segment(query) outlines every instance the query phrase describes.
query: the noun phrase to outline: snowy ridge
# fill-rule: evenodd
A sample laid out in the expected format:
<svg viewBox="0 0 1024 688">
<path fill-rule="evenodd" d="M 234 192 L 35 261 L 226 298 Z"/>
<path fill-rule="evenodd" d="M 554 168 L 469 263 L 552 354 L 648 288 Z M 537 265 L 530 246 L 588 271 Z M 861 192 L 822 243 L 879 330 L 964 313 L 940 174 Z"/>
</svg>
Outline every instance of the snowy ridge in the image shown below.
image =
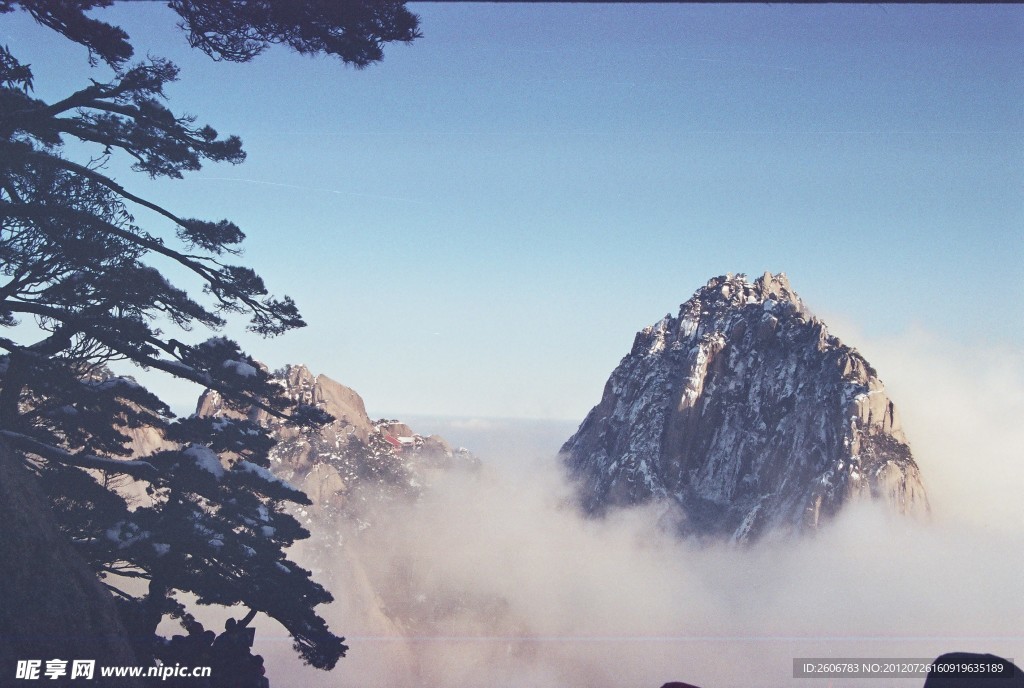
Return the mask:
<svg viewBox="0 0 1024 688">
<path fill-rule="evenodd" d="M 637 334 L 631 352 L 623 358 L 606 385 L 603 396 L 562 450 L 566 465 L 578 486 L 582 507 L 592 513 L 658 498 L 669 498 L 680 506 L 682 533 L 743 541 L 757 538 L 772 530 L 796 532 L 815 528 L 853 498 L 883 498 L 901 513 L 927 513 L 927 499 L 897 414 L 873 368 L 855 351 L 830 334 L 823 322 L 811 315 L 784 275 L 765 274 L 750 283 L 743 275 L 714 277 L 678 310 Z"/>
</svg>

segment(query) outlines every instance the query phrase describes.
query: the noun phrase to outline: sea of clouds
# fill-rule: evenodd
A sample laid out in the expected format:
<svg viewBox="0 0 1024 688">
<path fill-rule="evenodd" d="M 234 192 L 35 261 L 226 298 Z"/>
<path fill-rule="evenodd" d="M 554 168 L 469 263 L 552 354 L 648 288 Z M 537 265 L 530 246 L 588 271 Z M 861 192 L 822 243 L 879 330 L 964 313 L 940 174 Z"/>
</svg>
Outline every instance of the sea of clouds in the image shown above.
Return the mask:
<svg viewBox="0 0 1024 688">
<path fill-rule="evenodd" d="M 267 659 L 272 686 L 286 688 L 404 686 L 478 688 L 483 686 L 593 688 L 660 686 L 668 680 L 686 681 L 704 687 L 878 685 L 877 680 L 793 679 L 793 658 L 931 658 L 948 651 L 990 652 L 1017 659 L 1024 647 L 1024 452 L 1024 359 L 1018 351 L 989 348 L 978 342 L 951 345 L 919 331 L 890 340 L 870 342 L 860 349 L 878 369 L 900 411 L 931 500 L 932 514 L 927 523 L 898 517 L 873 503 L 854 504 L 816 535 L 797 540 L 766 540 L 749 547 L 698 545 L 671 537 L 659 524 L 671 519 L 671 507 L 660 503 L 615 512 L 603 520 L 584 519 L 571 507 L 571 492 L 551 451 L 493 457 L 479 473 L 446 474 L 415 504 L 391 503 L 366 517 L 374 526 L 347 534 L 345 549 L 317 573 L 338 599 L 323 612 L 352 648 L 333 672 L 321 672 L 300 666 L 283 631 L 271 622 L 261 624 L 256 647 Z M 886 685 L 921 686 L 924 679 L 886 680 Z M 516 433 L 516 426 L 495 427 L 493 433 Z M 309 559 L 315 540 L 296 556 Z M 530 442 L 510 440 L 508 446 L 520 450 Z"/>
</svg>

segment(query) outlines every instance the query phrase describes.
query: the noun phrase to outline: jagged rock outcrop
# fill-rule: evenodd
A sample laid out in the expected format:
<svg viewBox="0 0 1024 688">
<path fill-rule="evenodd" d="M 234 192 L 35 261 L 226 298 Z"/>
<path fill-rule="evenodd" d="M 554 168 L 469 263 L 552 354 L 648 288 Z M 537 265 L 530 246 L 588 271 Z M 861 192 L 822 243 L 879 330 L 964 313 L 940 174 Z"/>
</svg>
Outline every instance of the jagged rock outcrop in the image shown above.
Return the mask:
<svg viewBox="0 0 1024 688">
<path fill-rule="evenodd" d="M 417 435 L 409 426 L 392 419 L 370 420 L 361 397 L 353 390 L 323 375 L 314 375 L 303 365 L 290 365 L 274 374 L 290 399 L 320 408 L 334 416 L 335 421 L 315 430 L 295 428 L 259 409 L 251 410 L 249 418 L 273 431 L 277 444 L 271 452 L 272 470 L 278 476 L 306 492 L 313 502 L 312 513 L 299 513 L 308 519 L 318 516 L 330 521 L 339 515 L 358 518 L 361 505 L 388 495 L 413 497 L 430 482 L 432 471 L 461 467 L 472 468 L 479 462 L 467 449 L 453 449 L 442 437 Z M 197 414 L 209 416 L 238 414 L 224 406 L 218 392 L 206 391 L 199 400 Z"/>
<path fill-rule="evenodd" d="M 292 400 L 325 409 L 335 417 L 334 430 L 346 436 L 353 436 L 365 444 L 374 431 L 373 424 L 366 413 L 364 401 L 355 391 L 323 375 L 314 376 L 304 365 L 290 365 L 279 371 L 276 377 Z M 214 391 L 207 391 L 201 396 L 197 405 L 197 414 L 203 416 L 239 414 L 225 409 L 221 395 Z M 250 419 L 265 426 L 278 428 L 282 439 L 297 436 L 302 431 L 284 425 L 275 417 L 260 409 L 253 409 L 249 414 Z M 301 461 L 309 458 L 308 453 L 302 457 L 295 457 Z"/>
<path fill-rule="evenodd" d="M 583 509 L 595 514 L 612 506 L 637 504 L 657 497 L 672 500 L 680 506 L 682 533 L 750 541 L 772 530 L 797 531 L 815 528 L 851 500 L 868 497 L 887 501 L 898 513 L 927 513 L 927 497 L 893 404 L 869 362 L 829 333 L 824 323 L 811 315 L 784 275 L 766 274 L 750 283 L 742 275 L 713 278 L 672 315 L 637 333 L 632 349 L 610 376 L 601 401 L 562 448 L 564 460 L 578 486 Z"/>
<path fill-rule="evenodd" d="M 112 596 L 59 530 L 47 499 L 24 464 L 24 458 L 0 441 L 0 609 L 0 685 L 14 685 L 18 660 L 43 660 L 40 679 L 50 685 L 68 685 L 68 676 L 53 681 L 43 676 L 46 660 L 59 659 L 67 661 L 82 659 L 96 660 L 96 667 L 137 664 Z M 137 678 L 110 679 L 108 686 L 140 686 Z"/>
</svg>

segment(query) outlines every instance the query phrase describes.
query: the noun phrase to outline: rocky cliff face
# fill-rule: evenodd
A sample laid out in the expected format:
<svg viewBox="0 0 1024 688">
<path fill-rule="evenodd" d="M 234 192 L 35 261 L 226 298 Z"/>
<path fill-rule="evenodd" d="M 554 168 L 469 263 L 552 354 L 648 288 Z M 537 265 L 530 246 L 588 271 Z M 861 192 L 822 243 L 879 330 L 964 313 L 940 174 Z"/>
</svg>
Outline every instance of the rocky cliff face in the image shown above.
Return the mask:
<svg viewBox="0 0 1024 688">
<path fill-rule="evenodd" d="M 62 659 L 69 662 L 74 659 L 94 659 L 98 666 L 139 664 L 131 648 L 129 634 L 122 624 L 111 594 L 59 530 L 47 499 L 26 467 L 23 457 L 0 442 L 0 543 L 0 685 L 32 684 L 15 680 L 17 662 L 21 660 L 44 660 L 39 676 L 52 685 L 68 685 L 64 680 L 47 680 L 43 674 L 47 659 Z M 107 686 L 141 686 L 139 679 L 124 678 L 110 681 Z"/>
<path fill-rule="evenodd" d="M 926 514 L 929 504 L 893 403 L 871 365 L 856 351 L 829 334 L 824 323 L 811 315 L 784 275 L 766 274 L 750 283 L 742 275 L 713 278 L 681 307 L 677 317 L 668 316 L 637 334 L 631 352 L 623 358 L 606 385 L 603 396 L 562 450 L 565 463 L 578 485 L 582 506 L 591 513 L 661 497 L 678 503 L 682 514 L 681 531 L 692 535 L 750 540 L 773 530 L 798 531 L 814 528 L 854 498 L 884 499 L 899 513 Z"/>
<path fill-rule="evenodd" d="M 334 416 L 334 422 L 313 431 L 290 427 L 262 410 L 253 410 L 248 417 L 273 431 L 278 442 L 271 452 L 272 470 L 278 476 L 306 492 L 314 503 L 309 512 L 299 514 L 310 521 L 316 518 L 329 523 L 339 516 L 361 518 L 364 504 L 394 497 L 414 498 L 431 481 L 435 471 L 461 467 L 474 468 L 479 461 L 464 448 L 453 449 L 442 437 L 417 435 L 409 426 L 391 419 L 371 420 L 367 414 L 363 400 L 355 391 L 323 375 L 314 376 L 305 366 L 292 364 L 275 375 L 292 400 L 319 407 Z M 213 416 L 234 413 L 225 408 L 217 391 L 207 391 L 199 400 L 197 411 L 199 415 Z"/>
</svg>

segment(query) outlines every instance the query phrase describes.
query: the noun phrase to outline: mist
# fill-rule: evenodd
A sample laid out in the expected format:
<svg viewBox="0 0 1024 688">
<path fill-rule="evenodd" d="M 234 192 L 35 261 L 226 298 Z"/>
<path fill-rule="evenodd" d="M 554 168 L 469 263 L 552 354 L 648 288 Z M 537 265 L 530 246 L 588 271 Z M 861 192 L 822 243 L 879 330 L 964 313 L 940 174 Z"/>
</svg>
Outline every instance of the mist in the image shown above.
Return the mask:
<svg viewBox="0 0 1024 688">
<path fill-rule="evenodd" d="M 1008 350 L 957 349 L 918 331 L 893 340 L 870 342 L 861 349 L 878 368 L 900 412 L 930 498 L 932 517 L 924 522 L 901 518 L 870 502 L 855 503 L 815 535 L 800 539 L 767 539 L 752 546 L 703 545 L 677 540 L 661 526 L 673 518 L 670 504 L 615 511 L 600 521 L 581 517 L 569 504 L 571 491 L 552 452 L 492 458 L 479 473 L 444 473 L 417 504 L 390 503 L 364 515 L 369 527 L 346 530 L 343 553 L 324 563 L 314 540 L 295 553 L 335 595 L 336 602 L 322 610 L 335 631 L 347 636 L 349 655 L 330 673 L 299 666 L 285 633 L 269 621 L 260 626 L 256 649 L 265 656 L 273 686 L 603 687 L 653 686 L 675 679 L 703 686 L 858 685 L 856 680 L 792 679 L 794 657 L 929 658 L 954 650 L 994 653 L 1019 660 L 1024 644 L 1024 509 L 1019 495 L 1024 481 L 1024 369 L 1020 355 Z M 923 678 L 888 680 L 885 685 L 921 686 Z M 861 679 L 860 684 L 880 685 L 877 679 Z"/>
</svg>

